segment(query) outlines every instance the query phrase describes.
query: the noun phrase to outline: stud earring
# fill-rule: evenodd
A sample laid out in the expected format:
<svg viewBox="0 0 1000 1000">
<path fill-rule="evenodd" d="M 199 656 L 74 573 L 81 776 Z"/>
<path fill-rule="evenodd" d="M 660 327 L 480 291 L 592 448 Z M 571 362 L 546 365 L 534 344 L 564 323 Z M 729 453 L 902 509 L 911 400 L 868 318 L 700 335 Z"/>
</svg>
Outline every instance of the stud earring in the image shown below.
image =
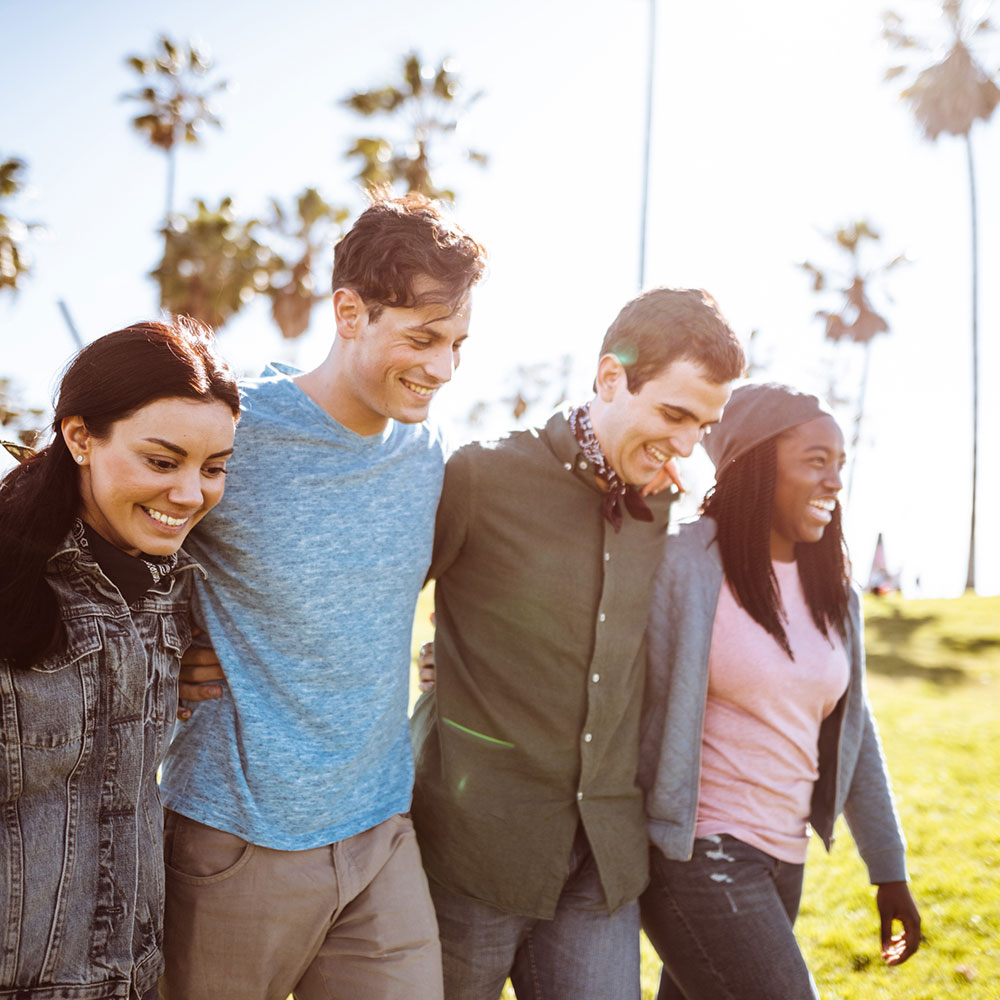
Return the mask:
<svg viewBox="0 0 1000 1000">
<path fill-rule="evenodd" d="M 84 462 L 84 456 L 81 454 L 77 454 L 76 459 L 77 463 L 82 465 Z"/>
</svg>

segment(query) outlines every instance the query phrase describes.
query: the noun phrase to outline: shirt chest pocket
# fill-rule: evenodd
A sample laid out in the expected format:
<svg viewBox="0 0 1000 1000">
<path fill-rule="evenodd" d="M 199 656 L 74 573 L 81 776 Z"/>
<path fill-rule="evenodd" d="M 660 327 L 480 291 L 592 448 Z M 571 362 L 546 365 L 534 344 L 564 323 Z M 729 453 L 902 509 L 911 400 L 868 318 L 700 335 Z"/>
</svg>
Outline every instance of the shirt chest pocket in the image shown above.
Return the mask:
<svg viewBox="0 0 1000 1000">
<path fill-rule="evenodd" d="M 104 645 L 101 631 L 93 619 L 78 619 L 69 624 L 70 637 L 65 651 L 57 656 L 43 660 L 28 669 L 12 671 L 11 676 L 19 742 L 22 746 L 39 749 L 57 749 L 79 741 L 84 736 L 88 713 L 92 718 L 97 707 L 93 703 L 96 697 L 95 671 Z"/>
</svg>

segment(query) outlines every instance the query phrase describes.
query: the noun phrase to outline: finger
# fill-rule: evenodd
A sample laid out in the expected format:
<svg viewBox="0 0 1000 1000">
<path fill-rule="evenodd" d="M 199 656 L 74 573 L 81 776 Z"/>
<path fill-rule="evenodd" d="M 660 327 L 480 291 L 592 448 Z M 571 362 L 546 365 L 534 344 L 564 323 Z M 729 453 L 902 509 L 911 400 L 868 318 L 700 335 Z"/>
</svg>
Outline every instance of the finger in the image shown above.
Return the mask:
<svg viewBox="0 0 1000 1000">
<path fill-rule="evenodd" d="M 182 658 L 182 665 L 205 665 L 218 664 L 219 660 L 213 648 L 207 647 L 190 647 L 184 654 Z"/>
<path fill-rule="evenodd" d="M 907 928 L 904 920 L 904 931 L 891 937 L 887 944 L 883 946 L 882 956 L 887 965 L 898 965 L 904 963 L 918 950 L 920 942 L 920 935 L 919 928 Z"/>
<path fill-rule="evenodd" d="M 178 686 L 179 698 L 185 701 L 197 702 L 221 698 L 222 693 L 221 685 L 214 684 L 197 684 L 180 682 Z"/>
<path fill-rule="evenodd" d="M 686 492 L 678 470 L 675 459 L 671 459 L 663 464 L 652 481 L 641 490 L 641 496 L 655 495 L 664 490 L 669 484 L 673 484 L 681 493 Z"/>
<path fill-rule="evenodd" d="M 677 488 L 681 493 L 685 492 L 685 488 L 681 478 L 675 459 L 671 459 L 662 467 L 670 480 Z"/>
<path fill-rule="evenodd" d="M 905 915 L 900 918 L 903 926 L 903 932 L 901 936 L 903 946 L 896 964 L 901 964 L 909 959 L 919 948 L 921 936 L 919 917 L 912 918 Z"/>
<path fill-rule="evenodd" d="M 655 495 L 662 491 L 670 483 L 670 478 L 666 470 L 665 466 L 661 466 L 652 480 L 640 489 L 641 497 L 647 497 L 651 495 Z"/>
<path fill-rule="evenodd" d="M 209 665 L 184 665 L 181 670 L 180 676 L 182 683 L 194 684 L 199 683 L 218 682 L 224 679 L 224 674 L 220 665 L 215 664 Z"/>
<path fill-rule="evenodd" d="M 882 952 L 882 957 L 886 964 L 890 966 L 901 964 L 912 952 L 907 953 L 907 945 L 904 935 L 900 934 L 892 937 L 883 947 Z"/>
<path fill-rule="evenodd" d="M 191 717 L 192 713 L 191 709 L 183 705 L 179 705 L 176 714 L 177 719 L 182 722 L 188 721 Z"/>
</svg>

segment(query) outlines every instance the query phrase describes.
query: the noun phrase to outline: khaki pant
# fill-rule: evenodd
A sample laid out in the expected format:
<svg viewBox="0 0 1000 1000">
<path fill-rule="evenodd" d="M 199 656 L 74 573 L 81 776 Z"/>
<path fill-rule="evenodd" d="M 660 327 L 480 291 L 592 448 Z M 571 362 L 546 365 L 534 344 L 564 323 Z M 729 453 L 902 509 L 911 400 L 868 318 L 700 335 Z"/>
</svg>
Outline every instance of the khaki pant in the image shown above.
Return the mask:
<svg viewBox="0 0 1000 1000">
<path fill-rule="evenodd" d="M 437 1000 L 442 997 L 441 957 L 436 921 L 410 818 L 397 815 L 369 830 L 329 846 L 300 851 L 277 851 L 252 844 L 168 810 L 165 821 L 166 901 L 164 944 L 166 971 L 160 985 L 159 1000 L 284 1000 L 292 992 L 298 1000 Z"/>
</svg>

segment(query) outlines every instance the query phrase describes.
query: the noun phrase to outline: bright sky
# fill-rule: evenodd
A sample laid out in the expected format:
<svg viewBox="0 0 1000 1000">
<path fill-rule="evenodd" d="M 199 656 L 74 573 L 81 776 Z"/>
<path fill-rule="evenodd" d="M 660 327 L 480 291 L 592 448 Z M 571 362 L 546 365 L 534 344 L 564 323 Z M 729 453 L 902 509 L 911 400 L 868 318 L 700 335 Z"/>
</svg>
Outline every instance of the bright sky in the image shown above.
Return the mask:
<svg viewBox="0 0 1000 1000">
<path fill-rule="evenodd" d="M 158 258 L 166 163 L 128 127 L 136 108 L 118 96 L 137 85 L 123 58 L 151 51 L 158 32 L 206 40 L 222 76 L 238 85 L 217 102 L 225 127 L 179 157 L 176 206 L 234 195 L 243 213 L 265 215 L 272 195 L 286 202 L 308 185 L 357 210 L 362 202 L 342 151 L 370 127 L 335 105 L 344 94 L 394 79 L 402 54 L 416 48 L 429 62 L 453 55 L 470 90 L 486 91 L 468 121 L 467 143 L 490 154 L 489 170 L 441 169 L 439 178 L 458 190 L 457 216 L 491 251 L 491 275 L 478 294 L 463 370 L 435 406 L 459 438 L 470 436 L 465 418 L 475 401 L 512 394 L 516 366 L 571 354 L 573 394 L 586 396 L 603 330 L 636 290 L 649 0 L 440 0 L 417 9 L 394 0 L 316 3 L 299 0 L 77 2 L 0 0 L 0 155 L 26 159 L 31 189 L 16 205 L 21 218 L 43 220 L 48 232 L 34 243 L 34 273 L 17 299 L 0 299 L 0 374 L 16 377 L 30 401 L 47 404 L 56 374 L 74 350 L 55 302 L 64 298 L 86 340 L 157 312 L 156 287 L 146 277 Z M 795 262 L 839 263 L 821 234 L 864 216 L 884 235 L 872 260 L 906 254 L 913 262 L 889 276 L 881 305 L 893 329 L 875 344 L 848 531 L 858 575 L 866 579 L 877 532 L 884 531 L 890 566 L 902 569 L 908 593 L 950 597 L 964 585 L 970 504 L 971 432 L 969 209 L 964 147 L 957 139 L 926 144 L 882 72 L 897 59 L 879 40 L 881 3 L 859 0 L 820 3 L 659 0 L 647 285 L 705 286 L 743 337 L 759 329 L 755 354 L 770 376 L 824 392 L 833 361 L 813 312 L 821 306 Z M 974 132 L 980 197 L 981 285 L 981 408 L 978 574 L 980 593 L 1000 593 L 1000 449 L 1000 397 L 990 390 L 1000 366 L 1000 236 L 1000 121 Z M 308 366 L 324 357 L 334 329 L 328 305 L 317 308 L 308 337 L 292 346 L 281 342 L 262 300 L 220 333 L 224 352 L 245 372 L 277 356 Z M 897 12 L 932 26 L 933 0 L 898 0 Z M 704 487 L 704 459 L 687 470 L 692 490 Z M 839 387 L 850 396 L 856 368 Z M 1000 63 L 995 42 L 986 65 Z"/>
</svg>

